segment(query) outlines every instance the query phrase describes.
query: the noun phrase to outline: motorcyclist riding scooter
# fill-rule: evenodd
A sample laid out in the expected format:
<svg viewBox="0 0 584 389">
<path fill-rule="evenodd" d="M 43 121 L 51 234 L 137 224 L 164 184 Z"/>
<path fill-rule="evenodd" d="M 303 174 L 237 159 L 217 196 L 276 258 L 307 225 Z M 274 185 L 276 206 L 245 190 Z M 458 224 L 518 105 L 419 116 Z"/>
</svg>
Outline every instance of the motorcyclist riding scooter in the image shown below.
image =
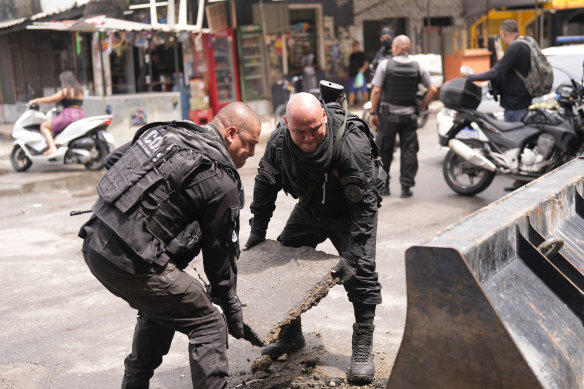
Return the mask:
<svg viewBox="0 0 584 389">
<path fill-rule="evenodd" d="M 53 166 L 65 164 L 83 164 L 87 170 L 97 170 L 102 168 L 104 158 L 114 147 L 114 140 L 112 135 L 106 130 L 112 119 L 112 115 L 102 115 L 83 118 L 70 124 L 53 139 L 57 147 L 57 151 L 47 155 L 42 154 L 47 150 L 47 144 L 40 130 L 42 123 L 56 115 L 56 109 L 52 109 L 47 115 L 40 111 L 38 104 L 29 104 L 24 112 L 14 124 L 12 135 L 14 146 L 10 156 L 12 167 L 19 172 L 25 171 L 31 167 L 33 163 L 36 165 Z"/>
</svg>

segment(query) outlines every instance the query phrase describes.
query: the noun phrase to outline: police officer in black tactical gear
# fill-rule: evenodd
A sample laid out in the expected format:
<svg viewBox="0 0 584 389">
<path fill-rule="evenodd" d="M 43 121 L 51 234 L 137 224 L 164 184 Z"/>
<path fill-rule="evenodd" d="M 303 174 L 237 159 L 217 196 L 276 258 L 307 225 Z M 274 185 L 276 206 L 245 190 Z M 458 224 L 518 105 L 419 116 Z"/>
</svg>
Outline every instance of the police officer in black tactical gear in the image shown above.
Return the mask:
<svg viewBox="0 0 584 389">
<path fill-rule="evenodd" d="M 131 353 L 126 358 L 122 388 L 148 388 L 150 379 L 168 352 L 175 332 L 179 331 L 189 336 L 189 356 L 193 388 L 226 388 L 228 375 L 227 349 L 227 331 L 236 338 L 243 337 L 243 316 L 236 290 L 237 273 L 236 264 L 239 254 L 239 212 L 243 204 L 243 188 L 237 171 L 254 152 L 260 133 L 260 122 L 257 116 L 247 105 L 238 102 L 225 106 L 207 126 L 198 126 L 191 122 L 152 123 L 141 128 L 132 141 L 115 150 L 106 159 L 107 172 L 98 185 L 98 198 L 92 209 L 94 213 L 78 234 L 84 241 L 82 249 L 86 263 L 96 278 L 109 290 L 129 303 L 138 313 Z M 203 254 L 204 269 L 211 286 L 210 296 L 200 282 L 183 270 L 201 250 Z M 222 307 L 224 317 L 213 305 L 210 298 Z"/>
<path fill-rule="evenodd" d="M 381 47 L 379 48 L 369 66 L 370 72 L 370 78 L 372 78 L 379 64 L 382 60 L 387 59 L 392 57 L 392 42 L 394 34 L 392 29 L 388 27 L 383 27 L 380 32 L 380 37 Z"/>
<path fill-rule="evenodd" d="M 383 192 L 384 197 L 390 195 L 389 183 L 389 171 L 393 156 L 396 136 L 399 133 L 400 145 L 400 170 L 401 198 L 407 198 L 412 196 L 411 187 L 415 186 L 415 178 L 418 168 L 417 153 L 419 149 L 417 134 L 417 114 L 425 109 L 432 100 L 437 91 L 436 87 L 432 83 L 429 73 L 410 58 L 410 39 L 404 35 L 399 35 L 393 41 L 393 49 L 394 57 L 382 61 L 378 66 L 372 81 L 373 87 L 371 97 L 370 123 L 377 132 L 376 140 L 384 167 L 388 175 L 388 179 Z M 421 102 L 416 101 L 419 83 L 427 88 L 427 92 Z"/>
<path fill-rule="evenodd" d="M 292 247 L 309 246 L 314 248 L 329 237 L 342 258 L 330 272 L 342 282 L 353 305 L 356 322 L 353 327 L 352 357 L 349 379 L 356 383 L 367 383 L 373 381 L 374 369 L 371 353 L 376 305 L 381 303 L 381 288 L 375 268 L 377 213 L 381 198 L 377 181 L 377 173 L 385 174 L 378 163 L 376 147 L 366 123 L 346 111 L 339 103 L 331 102 L 323 107 L 313 95 L 301 93 L 294 96 L 287 105 L 285 118 L 271 135 L 260 163 L 255 182 L 253 201 L 250 207 L 253 214 L 250 237 L 242 250 L 246 250 L 265 239 L 268 224 L 273 213 L 278 192 L 282 190 L 299 200 L 278 239 L 283 245 Z M 297 350 L 305 345 L 299 317 L 288 328 L 281 331 L 277 340 L 263 349 L 262 354 L 275 357 Z"/>
</svg>

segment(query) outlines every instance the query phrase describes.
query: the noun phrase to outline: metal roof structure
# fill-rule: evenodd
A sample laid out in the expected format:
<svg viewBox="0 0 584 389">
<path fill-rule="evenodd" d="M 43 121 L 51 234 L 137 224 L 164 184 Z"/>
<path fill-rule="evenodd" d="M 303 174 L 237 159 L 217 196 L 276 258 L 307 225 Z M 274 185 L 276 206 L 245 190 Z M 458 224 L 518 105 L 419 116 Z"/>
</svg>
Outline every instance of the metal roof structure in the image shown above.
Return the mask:
<svg viewBox="0 0 584 389">
<path fill-rule="evenodd" d="M 152 24 L 135 22 L 121 19 L 111 18 L 104 15 L 88 17 L 83 17 L 77 20 L 56 20 L 46 21 L 46 19 L 52 16 L 63 16 L 62 14 L 85 6 L 91 0 L 76 0 L 74 4 L 65 8 L 59 8 L 46 12 L 40 13 L 30 16 L 8 21 L 0 22 L 0 31 L 20 25 L 26 25 L 26 29 L 49 30 L 71 32 L 121 31 L 152 31 L 175 32 L 186 31 L 198 33 L 199 32 L 208 32 L 211 30 L 202 28 L 204 8 L 205 1 L 199 1 L 197 24 L 191 25 L 186 23 L 186 2 L 181 0 L 181 6 L 179 23 L 173 25 L 157 23 Z"/>
<path fill-rule="evenodd" d="M 36 22 L 31 25 L 27 26 L 27 29 L 54 30 L 58 31 L 75 32 L 117 31 L 148 31 L 155 30 L 169 31 L 168 27 L 164 25 L 153 26 L 149 24 L 129 21 L 120 19 L 110 18 L 103 15 L 89 18 L 82 18 L 78 20 L 51 21 L 49 22 Z"/>
<path fill-rule="evenodd" d="M 50 11 L 34 14 L 34 15 L 17 19 L 0 22 L 0 30 L 11 27 L 28 22 L 29 21 L 33 22 L 42 19 L 68 11 L 84 6 L 91 0 L 76 0 L 74 4 L 68 7 L 56 8 Z"/>
</svg>

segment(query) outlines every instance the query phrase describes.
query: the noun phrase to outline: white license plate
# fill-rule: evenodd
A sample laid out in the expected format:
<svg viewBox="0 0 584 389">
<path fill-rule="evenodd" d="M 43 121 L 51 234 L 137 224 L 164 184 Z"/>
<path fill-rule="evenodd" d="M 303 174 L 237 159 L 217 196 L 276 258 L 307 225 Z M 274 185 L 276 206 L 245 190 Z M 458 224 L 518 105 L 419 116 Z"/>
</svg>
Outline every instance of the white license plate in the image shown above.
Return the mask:
<svg viewBox="0 0 584 389">
<path fill-rule="evenodd" d="M 114 143 L 114 139 L 110 132 L 106 131 L 102 131 L 102 134 L 105 140 L 109 143 Z"/>
</svg>

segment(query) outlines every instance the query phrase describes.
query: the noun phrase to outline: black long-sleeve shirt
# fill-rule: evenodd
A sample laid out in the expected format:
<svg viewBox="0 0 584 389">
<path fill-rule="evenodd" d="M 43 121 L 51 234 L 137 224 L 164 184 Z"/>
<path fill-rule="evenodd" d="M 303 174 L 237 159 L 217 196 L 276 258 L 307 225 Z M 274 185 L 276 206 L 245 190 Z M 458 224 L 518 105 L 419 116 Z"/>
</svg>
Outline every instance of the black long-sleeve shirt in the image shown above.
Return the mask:
<svg viewBox="0 0 584 389">
<path fill-rule="evenodd" d="M 375 245 L 368 244 L 373 239 L 378 207 L 370 141 L 365 133 L 348 121 L 346 131 L 338 150 L 334 155 L 326 175 L 322 177 L 309 198 L 302 203 L 316 219 L 323 223 L 322 227 L 333 230 L 345 227 L 336 223 L 337 217 L 349 215 L 350 219 L 348 251 L 344 255 L 349 262 L 356 264 L 364 256 L 374 258 Z M 255 182 L 253 200 L 250 209 L 254 216 L 252 223 L 252 232 L 261 235 L 265 233 L 273 213 L 278 192 L 283 189 L 287 193 L 297 197 L 292 188 L 283 186 L 282 177 L 285 168 L 281 157 L 284 132 L 289 130 L 282 124 L 272 134 L 267 144 Z M 294 172 L 285 172 L 289 175 L 294 175 Z M 349 200 L 347 193 L 353 194 Z"/>
<path fill-rule="evenodd" d="M 504 109 L 513 110 L 528 108 L 531 103 L 532 98 L 529 94 L 523 82 L 516 73 L 515 69 L 520 72 L 523 76 L 527 76 L 530 69 L 530 49 L 526 44 L 519 42 L 513 42 L 507 49 L 503 57 L 492 69 L 481 73 L 471 75 L 467 78 L 472 81 L 482 81 L 493 80 L 500 76 L 501 98 L 500 104 Z"/>
</svg>

